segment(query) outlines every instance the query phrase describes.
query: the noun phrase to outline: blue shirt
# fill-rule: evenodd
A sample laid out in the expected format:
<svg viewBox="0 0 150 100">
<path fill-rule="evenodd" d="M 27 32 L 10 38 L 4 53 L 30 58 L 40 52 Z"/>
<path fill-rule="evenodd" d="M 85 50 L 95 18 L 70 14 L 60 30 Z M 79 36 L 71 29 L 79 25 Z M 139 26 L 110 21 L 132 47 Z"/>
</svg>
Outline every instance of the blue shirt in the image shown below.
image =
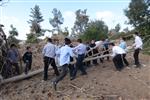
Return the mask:
<svg viewBox="0 0 150 100">
<path fill-rule="evenodd" d="M 86 45 L 85 45 L 81 43 L 79 45 L 73 48 L 73 49 L 78 55 L 85 54 L 87 50 L 86 49 Z"/>
<path fill-rule="evenodd" d="M 65 64 L 69 64 L 70 62 L 70 57 L 71 57 L 75 56 L 73 54 L 72 48 L 67 45 L 66 45 L 62 47 L 55 53 L 60 56 L 59 61 L 60 62 L 60 66 L 64 65 Z"/>
<path fill-rule="evenodd" d="M 11 49 L 8 51 L 7 58 L 13 63 L 18 63 L 19 58 L 19 54 L 17 50 L 15 49 Z"/>
<path fill-rule="evenodd" d="M 125 41 L 121 41 L 119 45 L 119 47 L 120 47 L 125 50 L 127 46 L 126 42 Z"/>
</svg>

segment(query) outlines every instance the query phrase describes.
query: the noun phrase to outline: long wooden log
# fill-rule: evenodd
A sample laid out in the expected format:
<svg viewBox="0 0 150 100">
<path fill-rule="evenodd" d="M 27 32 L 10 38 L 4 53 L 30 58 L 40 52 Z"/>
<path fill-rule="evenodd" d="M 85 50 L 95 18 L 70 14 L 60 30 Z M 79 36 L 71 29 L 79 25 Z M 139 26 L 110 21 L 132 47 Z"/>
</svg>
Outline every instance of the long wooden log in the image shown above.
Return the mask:
<svg viewBox="0 0 150 100">
<path fill-rule="evenodd" d="M 35 71 L 30 72 L 27 74 L 23 74 L 16 76 L 14 76 L 14 77 L 2 80 L 0 80 L 0 85 L 5 84 L 11 82 L 13 82 L 25 79 L 26 78 L 34 76 L 43 72 L 43 68 L 39 69 Z M 108 55 L 97 56 L 97 57 L 86 58 L 84 61 L 84 62 L 91 61 L 92 60 L 101 58 L 110 56 L 110 54 L 106 54 Z M 74 62 L 70 64 L 74 64 L 77 62 Z M 53 68 L 51 67 L 48 69 L 50 70 Z M 60 66 L 59 67 L 60 69 Z"/>
</svg>

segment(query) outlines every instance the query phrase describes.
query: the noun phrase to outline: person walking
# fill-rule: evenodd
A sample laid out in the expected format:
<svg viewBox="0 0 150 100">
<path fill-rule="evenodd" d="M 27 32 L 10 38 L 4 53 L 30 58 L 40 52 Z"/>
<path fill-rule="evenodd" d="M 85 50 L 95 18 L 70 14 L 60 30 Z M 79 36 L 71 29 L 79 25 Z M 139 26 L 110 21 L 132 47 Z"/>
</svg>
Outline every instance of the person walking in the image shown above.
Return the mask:
<svg viewBox="0 0 150 100">
<path fill-rule="evenodd" d="M 54 44 L 52 44 L 52 39 L 50 38 L 48 38 L 48 42 L 44 47 L 42 52 L 44 59 L 44 80 L 45 82 L 48 78 L 48 68 L 50 64 L 53 68 L 56 75 L 59 76 L 59 72 L 55 63 L 55 61 L 56 49 Z"/>
<path fill-rule="evenodd" d="M 82 75 L 87 75 L 87 73 L 83 65 L 83 61 L 85 57 L 86 52 L 87 50 L 86 49 L 86 45 L 83 44 L 81 39 L 78 39 L 77 41 L 78 45 L 72 49 L 74 50 L 72 51 L 76 52 L 78 57 L 77 56 L 77 60 L 74 74 L 74 79 L 76 76 L 78 68 L 79 70 L 80 68 L 81 74 Z"/>
<path fill-rule="evenodd" d="M 67 75 L 68 69 L 69 67 L 70 71 L 70 74 L 71 76 L 73 71 L 71 67 L 74 67 L 70 65 L 70 61 L 71 61 L 70 57 L 73 58 L 74 57 L 72 49 L 70 46 L 71 41 L 69 40 L 71 39 L 65 38 L 65 46 L 62 46 L 59 51 L 56 52 L 56 54 L 60 55 L 60 65 L 62 70 L 59 76 L 57 77 L 55 77 L 57 78 L 53 80 L 52 83 L 55 90 L 57 90 L 57 83 L 62 80 L 63 80 L 63 78 Z"/>
<path fill-rule="evenodd" d="M 143 44 L 142 40 L 139 36 L 139 33 L 137 32 L 135 32 L 133 36 L 134 36 L 135 40 L 134 39 L 134 44 L 132 46 L 134 47 L 134 51 L 133 58 L 134 56 L 135 65 L 137 68 L 140 67 L 139 56 L 139 54 L 142 49 Z"/>
</svg>

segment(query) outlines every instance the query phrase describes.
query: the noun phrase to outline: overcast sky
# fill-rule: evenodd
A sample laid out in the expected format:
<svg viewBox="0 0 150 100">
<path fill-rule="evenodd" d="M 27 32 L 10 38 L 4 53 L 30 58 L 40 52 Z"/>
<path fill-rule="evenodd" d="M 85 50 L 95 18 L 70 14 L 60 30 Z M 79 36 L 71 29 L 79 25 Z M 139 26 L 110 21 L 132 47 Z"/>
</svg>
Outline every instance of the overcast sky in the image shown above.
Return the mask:
<svg viewBox="0 0 150 100">
<path fill-rule="evenodd" d="M 87 15 L 89 15 L 90 20 L 97 20 L 95 19 L 103 20 L 109 28 L 110 29 L 114 28 L 116 24 L 120 23 L 122 29 L 126 28 L 127 27 L 131 28 L 131 26 L 125 24 L 124 22 L 128 20 L 123 11 L 124 9 L 128 8 L 128 7 L 130 0 L 23 0 L 10 0 L 10 2 L 1 7 L 0 8 L 0 23 L 4 24 L 5 26 L 4 30 L 7 35 L 10 29 L 10 25 L 13 24 L 17 29 L 19 33 L 18 39 L 26 39 L 26 34 L 29 33 L 29 24 L 26 22 L 31 18 L 29 17 L 31 9 L 29 8 L 33 8 L 35 5 L 39 5 L 43 16 L 44 20 L 41 24 L 41 26 L 45 29 L 52 29 L 51 25 L 49 23 L 49 18 L 52 18 L 53 16 L 51 12 L 52 12 L 53 8 L 56 8 L 61 11 L 64 18 L 64 23 L 61 28 L 68 27 L 69 29 L 73 27 L 75 19 L 75 11 L 79 9 L 83 9 L 81 10 L 87 9 Z M 50 35 L 50 33 L 46 33 L 46 36 Z"/>
</svg>

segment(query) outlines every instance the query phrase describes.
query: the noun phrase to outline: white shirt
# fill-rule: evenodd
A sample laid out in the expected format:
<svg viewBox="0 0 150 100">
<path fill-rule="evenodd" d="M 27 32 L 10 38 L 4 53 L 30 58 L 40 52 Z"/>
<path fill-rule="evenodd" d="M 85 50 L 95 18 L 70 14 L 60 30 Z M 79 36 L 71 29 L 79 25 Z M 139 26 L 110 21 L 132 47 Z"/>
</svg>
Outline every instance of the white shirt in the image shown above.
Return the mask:
<svg viewBox="0 0 150 100">
<path fill-rule="evenodd" d="M 135 43 L 132 45 L 135 46 L 135 49 L 139 49 L 138 48 L 142 49 L 142 45 L 143 45 L 142 39 L 138 36 L 136 36 L 135 39 Z"/>
<path fill-rule="evenodd" d="M 95 42 L 96 46 L 93 48 L 98 48 L 96 47 L 101 48 L 103 47 L 103 41 L 97 41 Z"/>
<path fill-rule="evenodd" d="M 66 45 L 62 47 L 55 53 L 58 55 L 60 55 L 59 62 L 60 62 L 60 66 L 64 65 L 65 64 L 69 64 L 70 62 L 70 56 L 73 57 L 74 56 L 73 53 L 72 48 L 67 45 Z"/>
<path fill-rule="evenodd" d="M 43 56 L 54 58 L 55 58 L 56 52 L 55 54 L 56 50 L 55 45 L 49 42 L 50 43 L 47 43 L 44 47 L 42 52 Z"/>
<path fill-rule="evenodd" d="M 118 54 L 125 54 L 126 53 L 125 50 L 118 46 L 114 46 L 112 49 L 112 54 L 113 52 L 112 57 L 114 57 Z"/>
<path fill-rule="evenodd" d="M 85 45 L 82 43 L 79 44 L 79 45 L 73 48 L 73 49 L 78 55 L 85 54 L 87 50 L 86 49 L 86 45 Z"/>
</svg>

